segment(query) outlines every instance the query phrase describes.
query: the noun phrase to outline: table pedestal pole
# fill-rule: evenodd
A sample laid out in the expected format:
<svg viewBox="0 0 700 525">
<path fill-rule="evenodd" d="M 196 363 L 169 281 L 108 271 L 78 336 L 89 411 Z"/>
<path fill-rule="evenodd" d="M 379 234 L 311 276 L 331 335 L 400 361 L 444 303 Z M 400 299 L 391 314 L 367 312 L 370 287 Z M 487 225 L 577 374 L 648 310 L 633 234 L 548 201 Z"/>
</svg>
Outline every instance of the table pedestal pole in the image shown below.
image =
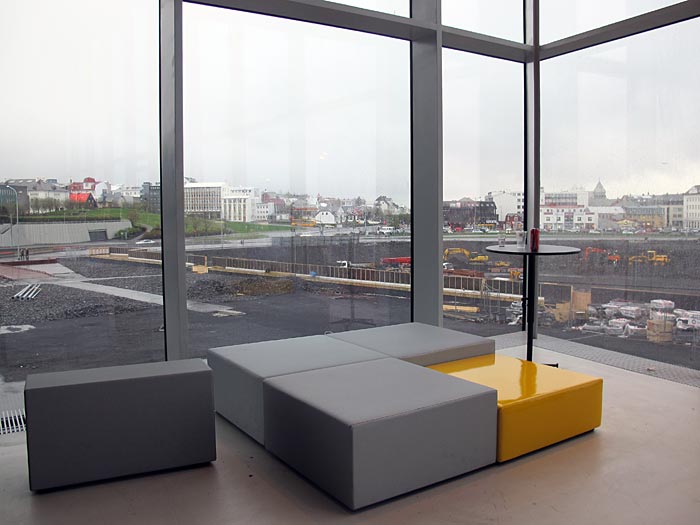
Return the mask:
<svg viewBox="0 0 700 525">
<path fill-rule="evenodd" d="M 535 334 L 535 325 L 538 308 L 537 279 L 536 280 L 537 270 L 537 257 L 531 254 L 527 254 L 527 266 L 528 270 L 527 281 L 527 309 L 526 313 L 527 321 L 527 360 L 532 362 L 533 356 L 533 342 Z"/>
</svg>

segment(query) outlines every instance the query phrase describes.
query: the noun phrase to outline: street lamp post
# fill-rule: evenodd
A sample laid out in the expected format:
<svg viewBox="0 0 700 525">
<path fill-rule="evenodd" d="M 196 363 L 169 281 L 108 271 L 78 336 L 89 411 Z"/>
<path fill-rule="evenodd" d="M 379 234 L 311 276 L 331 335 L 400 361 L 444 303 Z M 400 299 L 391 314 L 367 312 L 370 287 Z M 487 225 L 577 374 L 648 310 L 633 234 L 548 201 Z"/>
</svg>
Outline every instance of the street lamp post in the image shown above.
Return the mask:
<svg viewBox="0 0 700 525">
<path fill-rule="evenodd" d="M 224 217 L 222 212 L 221 221 L 220 219 L 221 230 L 220 239 L 221 245 L 221 249 L 223 249 L 224 245 Z"/>
<path fill-rule="evenodd" d="M 19 216 L 18 209 L 19 211 L 18 202 L 18 194 L 17 190 L 13 187 L 9 185 L 4 185 L 5 187 L 10 189 L 15 193 L 16 209 L 16 224 L 18 227 L 19 221 Z M 17 234 L 18 238 L 16 244 L 17 256 L 18 261 L 20 257 L 19 236 L 19 230 Z M 11 227 L 11 241 L 14 245 L 14 228 Z"/>
</svg>

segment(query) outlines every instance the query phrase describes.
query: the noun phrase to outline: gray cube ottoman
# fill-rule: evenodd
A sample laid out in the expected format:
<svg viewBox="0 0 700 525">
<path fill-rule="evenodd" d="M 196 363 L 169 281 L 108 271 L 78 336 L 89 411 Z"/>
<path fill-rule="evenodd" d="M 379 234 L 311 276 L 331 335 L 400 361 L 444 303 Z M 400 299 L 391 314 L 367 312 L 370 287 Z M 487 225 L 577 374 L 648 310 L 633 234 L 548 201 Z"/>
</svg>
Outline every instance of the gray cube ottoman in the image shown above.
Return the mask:
<svg viewBox="0 0 700 525">
<path fill-rule="evenodd" d="M 210 462 L 216 459 L 216 454 L 211 371 L 201 359 L 185 360 L 28 375 L 26 380 L 25 397 L 30 489 L 40 490 L 117 477 Z"/>
<path fill-rule="evenodd" d="M 493 340 L 461 332 L 420 323 L 407 323 L 396 325 L 365 329 L 340 333 L 328 334 L 328 337 L 351 343 L 397 358 L 422 366 L 426 366 L 489 354 L 493 354 L 495 350 L 495 344 Z"/>
<path fill-rule="evenodd" d="M 208 362 L 213 371 L 215 407 L 216 411 L 260 443 L 264 445 L 263 381 L 267 378 L 304 371 L 383 358 L 383 355 L 361 347 L 320 335 L 216 348 L 208 350 Z"/>
<path fill-rule="evenodd" d="M 270 378 L 264 382 L 265 424 L 265 445 L 268 450 L 350 508 L 355 509 L 494 463 L 496 458 L 497 395 L 495 390 L 455 378 L 393 358 L 386 358 Z"/>
</svg>

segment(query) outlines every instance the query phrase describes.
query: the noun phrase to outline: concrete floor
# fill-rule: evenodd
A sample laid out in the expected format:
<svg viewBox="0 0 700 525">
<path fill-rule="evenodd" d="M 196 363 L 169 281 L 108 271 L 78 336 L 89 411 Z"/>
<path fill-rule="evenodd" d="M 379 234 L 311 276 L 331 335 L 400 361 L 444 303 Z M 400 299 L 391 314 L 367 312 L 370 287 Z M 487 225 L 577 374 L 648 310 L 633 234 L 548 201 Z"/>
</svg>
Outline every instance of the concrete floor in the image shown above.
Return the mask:
<svg viewBox="0 0 700 525">
<path fill-rule="evenodd" d="M 492 466 L 353 513 L 311 485 L 223 419 L 217 418 L 218 458 L 212 465 L 89 485 L 36 495 L 28 491 L 24 433 L 0 437 L 0 524 L 117 524 L 131 523 L 204 524 L 388 523 L 413 524 L 511 523 L 526 524 L 696 524 L 700 513 L 700 389 L 561 354 L 537 349 L 536 361 L 558 361 L 560 366 L 605 378 L 603 424 L 599 430 L 504 464 Z M 511 348 L 499 352 L 520 356 L 523 348 Z"/>
</svg>

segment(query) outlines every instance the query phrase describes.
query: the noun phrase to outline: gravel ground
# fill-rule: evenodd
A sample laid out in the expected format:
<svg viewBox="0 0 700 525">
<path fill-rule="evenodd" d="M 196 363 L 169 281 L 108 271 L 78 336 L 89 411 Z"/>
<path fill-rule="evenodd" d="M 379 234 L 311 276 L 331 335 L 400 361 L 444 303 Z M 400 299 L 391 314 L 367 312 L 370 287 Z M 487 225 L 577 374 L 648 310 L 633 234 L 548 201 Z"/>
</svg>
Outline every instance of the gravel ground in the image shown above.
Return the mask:
<svg viewBox="0 0 700 525">
<path fill-rule="evenodd" d="M 213 272 L 206 274 L 196 274 L 188 272 L 186 276 L 187 293 L 188 299 L 210 302 L 225 302 L 253 297 L 286 294 L 298 290 L 327 295 L 339 295 L 348 291 L 348 287 L 313 283 L 304 280 L 292 278 L 270 278 Z M 108 260 L 83 258 L 60 261 L 63 265 L 98 284 L 162 295 L 162 281 L 161 270 L 159 266 Z"/>
<path fill-rule="evenodd" d="M 162 295 L 162 277 L 159 273 L 158 275 L 123 277 L 119 277 L 111 279 L 104 279 L 89 281 L 99 285 L 110 286 L 131 290 L 139 291 L 158 295 Z"/>
<path fill-rule="evenodd" d="M 23 285 L 10 286 L 0 288 L 0 325 L 13 325 L 32 324 L 45 321 L 114 315 L 159 307 L 146 303 L 90 292 L 63 287 L 57 285 L 45 284 L 41 286 L 41 292 L 35 299 L 23 301 L 12 300 L 11 297 L 23 288 Z"/>
<path fill-rule="evenodd" d="M 105 316 L 145 310 L 158 307 L 150 304 L 87 291 L 46 284 L 42 285 L 41 292 L 35 299 L 26 301 L 15 301 L 10 298 L 25 286 L 18 284 L 0 287 L 0 325 L 32 324 L 46 321 Z M 300 291 L 320 295 L 339 296 L 353 292 L 347 287 L 326 285 L 293 278 L 277 278 L 253 277 L 223 273 L 195 274 L 188 272 L 186 278 L 188 299 L 214 303 L 255 300 L 265 296 L 285 295 Z M 160 266 L 106 260 L 82 258 L 71 259 L 65 258 L 60 263 L 97 284 L 162 295 L 162 282 Z"/>
<path fill-rule="evenodd" d="M 137 275 L 161 275 L 161 269 L 160 265 L 145 263 L 140 263 L 82 257 L 80 258 L 61 258 L 59 261 L 62 265 L 87 278 L 124 277 L 133 277 Z"/>
<path fill-rule="evenodd" d="M 245 277 L 227 274 L 211 273 L 203 275 L 186 273 L 187 295 L 188 299 L 209 302 L 225 302 L 240 298 L 252 296 L 266 296 L 290 293 L 295 290 L 304 288 L 303 281 L 295 279 L 268 279 L 261 277 Z M 160 274 L 155 276 L 103 279 L 94 282 L 98 284 L 162 295 L 162 280 Z"/>
</svg>

